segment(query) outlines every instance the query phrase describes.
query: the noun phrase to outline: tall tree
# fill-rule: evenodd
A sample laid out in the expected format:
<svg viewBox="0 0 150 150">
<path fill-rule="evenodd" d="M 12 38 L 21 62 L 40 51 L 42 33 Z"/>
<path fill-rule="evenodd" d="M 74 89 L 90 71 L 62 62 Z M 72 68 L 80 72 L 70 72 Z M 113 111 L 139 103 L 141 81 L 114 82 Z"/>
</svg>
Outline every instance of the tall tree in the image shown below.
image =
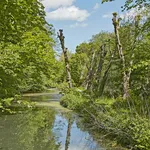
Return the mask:
<svg viewBox="0 0 150 150">
<path fill-rule="evenodd" d="M 44 25 L 47 24 L 45 20 L 45 14 L 43 5 L 37 0 L 1 0 L 0 5 L 0 42 L 4 41 L 5 42 L 9 42 L 16 43 L 20 40 L 23 33 L 35 27 L 39 27 L 41 29 L 46 31 Z"/>
<path fill-rule="evenodd" d="M 72 89 L 72 81 L 70 80 L 72 80 L 70 71 L 69 62 L 69 61 L 67 53 L 67 48 L 65 46 L 65 39 L 64 41 L 65 38 L 63 34 L 63 30 L 61 29 L 60 28 L 58 35 L 61 45 L 61 47 L 63 51 L 65 62 L 67 77 L 67 81 L 70 89 L 71 87 Z"/>
<path fill-rule="evenodd" d="M 94 48 L 92 48 L 91 52 L 92 50 L 92 57 L 91 58 L 89 72 L 88 70 L 86 81 L 85 80 L 86 86 L 84 87 L 88 90 L 92 89 L 91 88 L 93 78 L 94 74 L 95 61 L 95 57 L 96 57 Z"/>
<path fill-rule="evenodd" d="M 120 18 L 117 18 L 117 13 L 113 13 L 113 17 L 112 21 L 113 21 L 114 30 L 116 37 L 116 44 L 117 48 L 120 58 L 122 67 L 123 77 L 123 99 L 125 99 L 129 97 L 129 81 L 130 77 L 129 73 L 126 72 L 125 56 L 124 55 L 122 45 L 120 40 L 119 31 L 120 22 Z"/>
</svg>

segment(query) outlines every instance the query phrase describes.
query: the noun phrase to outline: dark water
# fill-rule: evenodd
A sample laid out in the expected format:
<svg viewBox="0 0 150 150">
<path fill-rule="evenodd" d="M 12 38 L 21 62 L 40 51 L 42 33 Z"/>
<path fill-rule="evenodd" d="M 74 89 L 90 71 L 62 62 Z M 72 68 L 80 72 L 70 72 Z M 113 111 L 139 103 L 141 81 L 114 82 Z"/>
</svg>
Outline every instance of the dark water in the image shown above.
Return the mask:
<svg viewBox="0 0 150 150">
<path fill-rule="evenodd" d="M 76 115 L 71 112 L 64 109 L 59 105 L 60 96 L 57 91 L 56 92 L 50 93 L 28 94 L 25 95 L 24 99 L 29 99 L 38 102 L 37 105 L 41 106 L 33 110 L 19 111 L 15 114 L 11 115 L 0 115 L 0 150 L 105 150 L 105 148 L 102 148 L 92 137 L 84 127 L 80 120 Z"/>
</svg>

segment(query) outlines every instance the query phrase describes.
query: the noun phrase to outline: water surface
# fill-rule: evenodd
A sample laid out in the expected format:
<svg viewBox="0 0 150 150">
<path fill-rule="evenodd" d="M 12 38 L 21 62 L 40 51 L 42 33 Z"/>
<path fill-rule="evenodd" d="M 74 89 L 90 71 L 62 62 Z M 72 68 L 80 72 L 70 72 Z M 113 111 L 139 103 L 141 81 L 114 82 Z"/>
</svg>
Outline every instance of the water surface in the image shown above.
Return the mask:
<svg viewBox="0 0 150 150">
<path fill-rule="evenodd" d="M 0 150 L 104 150 L 107 148 L 104 148 L 94 140 L 87 130 L 84 130 L 84 126 L 78 117 L 72 112 L 60 106 L 59 101 L 61 95 L 56 91 L 51 92 L 33 94 L 33 93 L 23 95 L 25 100 L 29 100 L 36 102 L 38 107 L 33 110 L 29 110 L 19 111 L 15 114 L 11 115 L 0 115 Z"/>
</svg>

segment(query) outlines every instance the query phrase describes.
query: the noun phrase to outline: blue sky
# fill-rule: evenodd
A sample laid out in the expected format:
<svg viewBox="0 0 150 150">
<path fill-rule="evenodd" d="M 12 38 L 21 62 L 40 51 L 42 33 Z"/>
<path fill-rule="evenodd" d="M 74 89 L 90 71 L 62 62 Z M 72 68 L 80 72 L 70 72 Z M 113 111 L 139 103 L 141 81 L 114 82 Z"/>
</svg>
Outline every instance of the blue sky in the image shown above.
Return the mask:
<svg viewBox="0 0 150 150">
<path fill-rule="evenodd" d="M 43 3 L 46 8 L 45 8 L 47 16 L 46 17 L 48 22 L 54 25 L 55 30 L 58 31 L 59 29 L 63 29 L 64 31 L 66 47 L 68 47 L 69 50 L 73 52 L 75 51 L 76 46 L 85 41 L 87 41 L 94 35 L 100 32 L 101 31 L 113 31 L 112 21 L 111 20 L 112 16 L 112 12 L 117 12 L 121 15 L 122 14 L 121 9 L 121 5 L 122 7 L 125 2 L 125 0 L 116 0 L 113 2 L 102 4 L 101 5 L 101 0 L 44 0 Z"/>
</svg>

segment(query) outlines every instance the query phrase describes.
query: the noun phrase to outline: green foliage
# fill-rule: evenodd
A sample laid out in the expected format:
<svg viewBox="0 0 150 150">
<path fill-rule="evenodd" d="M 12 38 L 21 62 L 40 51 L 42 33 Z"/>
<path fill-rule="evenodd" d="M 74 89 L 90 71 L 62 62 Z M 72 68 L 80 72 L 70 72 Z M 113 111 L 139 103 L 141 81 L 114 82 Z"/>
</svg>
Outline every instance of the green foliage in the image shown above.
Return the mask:
<svg viewBox="0 0 150 150">
<path fill-rule="evenodd" d="M 129 133 L 132 138 L 132 140 L 133 140 L 135 144 L 135 148 L 137 149 L 146 150 L 150 149 L 150 127 L 149 120 L 144 118 L 138 117 L 134 118 L 132 121 L 128 122 L 127 122 L 125 131 Z"/>
<path fill-rule="evenodd" d="M 10 98 L 0 99 L 0 114 L 1 112 L 4 113 L 15 114 L 16 112 L 17 111 L 13 108 L 21 107 L 23 109 L 30 109 L 35 107 L 35 103 L 33 102 L 23 100 L 25 101 L 23 101 L 21 100 L 21 96 L 19 95 L 15 95 L 14 97 Z"/>
<path fill-rule="evenodd" d="M 8 99 L 4 99 L 2 100 L 3 106 L 7 106 L 6 107 L 10 106 L 12 102 L 14 99 L 15 98 L 6 98 Z"/>
<path fill-rule="evenodd" d="M 80 109 L 85 102 L 89 100 L 88 99 L 84 97 L 83 98 L 82 92 L 83 91 L 78 88 L 71 88 L 73 89 L 69 89 L 61 99 L 60 104 L 63 106 L 68 108 L 72 110 L 77 110 L 77 109 L 81 110 Z"/>
<path fill-rule="evenodd" d="M 86 64 L 88 59 L 86 54 L 84 53 L 80 53 L 82 54 L 75 53 L 77 54 L 72 55 L 70 62 L 71 70 L 71 75 L 73 80 L 75 84 L 76 87 L 81 86 L 85 79 L 85 74 L 86 76 L 87 69 L 85 65 Z"/>
<path fill-rule="evenodd" d="M 136 19 L 123 20 L 123 21 L 119 30 L 122 46 L 125 57 L 125 70 L 122 69 L 119 57 L 119 55 L 116 50 L 116 44 L 115 37 L 113 33 L 104 32 L 94 35 L 88 43 L 81 43 L 76 49 L 76 53 L 70 56 L 71 75 L 75 86 L 82 86 L 82 88 L 68 88 L 68 84 L 64 82 L 64 64 L 60 61 L 56 60 L 53 48 L 55 44 L 51 27 L 45 20 L 45 14 L 43 5 L 37 0 L 1 0 L 0 7 L 0 85 L 0 110 L 12 113 L 12 112 L 9 108 L 14 102 L 30 108 L 31 106 L 29 102 L 23 102 L 20 100 L 13 98 L 16 94 L 32 91 L 33 92 L 43 90 L 48 87 L 54 86 L 58 83 L 63 83 L 57 86 L 64 95 L 60 101 L 63 106 L 73 110 L 77 110 L 80 114 L 84 115 L 85 120 L 97 130 L 102 130 L 119 143 L 126 146 L 131 149 L 140 150 L 150 150 L 150 124 L 149 120 L 150 110 L 149 111 L 150 101 L 149 97 L 150 91 L 150 52 L 150 20 L 148 16 L 144 14 L 144 20 L 138 20 L 138 25 Z M 129 77 L 130 81 L 130 97 L 124 102 L 121 97 L 123 91 L 122 84 L 122 72 L 126 72 L 132 71 Z M 130 9 L 139 6 L 149 6 L 149 1 L 145 0 L 129 1 L 127 0 L 123 9 Z M 32 137 L 39 127 L 43 128 L 45 124 L 43 124 L 45 116 L 43 113 L 35 116 L 34 119 L 40 125 L 32 131 L 33 133 Z M 84 94 L 83 89 L 87 87 L 88 76 L 90 76 L 89 82 L 90 88 Z M 33 119 L 30 115 L 28 119 Z M 147 14 L 149 13 L 149 9 L 147 9 Z M 102 0 L 105 1 L 113 1 L 111 0 Z M 89 96 L 85 95 L 90 92 Z M 104 97 L 97 98 L 102 95 Z"/>
<path fill-rule="evenodd" d="M 15 98 L 8 98 L 6 99 L 0 99 L 0 112 L 8 112 L 12 114 L 13 113 L 15 113 L 10 109 L 9 108 L 9 107 L 12 103 L 14 99 Z"/>
<path fill-rule="evenodd" d="M 32 29 L 34 27 L 38 27 L 42 30 L 46 30 L 44 26 L 46 23 L 45 18 L 45 14 L 43 5 L 37 0 L 10 0 L 12 1 L 5 0 L 1 0 L 0 7 L 0 23 L 1 21 L 0 30 L 0 42 L 2 42 L 2 41 L 6 43 L 7 42 L 16 43 L 21 40 L 21 37 L 23 33 L 27 31 Z"/>
<path fill-rule="evenodd" d="M 102 99 L 98 99 L 94 101 L 90 100 L 83 101 L 82 106 L 78 105 L 77 106 L 73 103 L 72 103 L 71 98 L 75 98 L 70 96 L 72 95 L 68 95 L 68 97 L 66 97 L 66 101 L 68 98 L 67 104 L 68 105 L 74 104 L 75 108 L 74 109 L 78 112 L 79 112 L 81 116 L 83 116 L 84 120 L 88 126 L 91 126 L 93 130 L 97 133 L 98 131 L 101 132 L 107 136 L 105 137 L 111 138 L 116 141 L 117 141 L 117 143 L 130 149 L 141 150 L 149 150 L 150 148 L 150 127 L 149 114 L 145 115 L 139 114 L 141 113 L 136 110 L 138 103 L 133 105 L 131 101 L 127 101 L 111 99 L 104 98 Z M 149 108 L 144 108 L 145 110 L 149 111 Z M 71 101 L 71 104 L 68 104 L 69 101 Z"/>
<path fill-rule="evenodd" d="M 68 94 L 67 94 L 61 98 L 60 104 L 65 107 L 69 108 L 69 109 L 73 110 L 78 106 L 80 106 L 82 100 L 80 99 L 82 98 L 77 97 L 77 96 L 72 94 L 72 93 Z"/>
<path fill-rule="evenodd" d="M 90 85 L 88 90 L 94 97 L 103 96 L 116 98 L 123 94 L 123 89 L 123 81 L 122 83 L 124 69 L 122 69 L 118 52 L 116 50 L 116 46 L 115 37 L 113 33 L 101 32 L 98 34 L 94 35 L 91 39 L 89 43 L 81 43 L 76 49 L 76 53 L 72 56 L 70 60 L 71 68 L 71 72 L 72 78 L 76 86 L 82 86 L 86 88 L 89 74 L 90 74 Z M 121 26 L 119 30 L 123 51 L 125 59 L 125 68 L 126 72 L 130 74 L 129 76 L 130 92 L 144 100 L 149 97 L 150 89 L 149 82 L 150 74 L 149 67 L 150 67 L 149 63 L 150 53 L 149 54 L 150 47 L 149 43 L 150 43 L 149 29 L 147 25 L 150 19 L 142 19 L 147 14 L 143 13 L 141 17 L 141 20 L 140 22 L 134 18 L 122 19 Z M 104 53 L 102 48 L 105 44 L 105 51 L 106 55 L 102 57 L 103 53 Z M 95 53 L 95 57 L 93 59 L 93 53 Z"/>
<path fill-rule="evenodd" d="M 52 25 L 49 25 L 45 20 L 45 13 L 43 5 L 37 0 L 12 0 L 10 1 L 6 0 L 2 0 L 0 4 L 0 18 L 1 22 L 0 29 L 0 95 L 1 103 L 0 107 L 6 107 L 7 104 L 10 104 L 9 97 L 13 97 L 17 94 L 24 93 L 22 92 L 32 91 L 32 92 L 44 90 L 48 87 L 55 86 L 56 83 L 59 82 L 60 76 L 60 70 L 61 66 L 59 62 L 55 59 L 55 53 L 53 49 L 55 43 L 53 39 L 53 32 Z"/>
<path fill-rule="evenodd" d="M 107 137 L 116 141 L 117 143 L 130 149 L 141 150 L 149 150 L 150 146 L 150 128 L 149 113 L 150 99 L 144 100 L 139 99 L 131 94 L 131 98 L 127 100 L 123 100 L 122 97 L 116 98 L 118 99 L 113 99 L 105 97 L 97 99 L 94 100 L 88 97 L 85 93 L 80 91 L 76 88 L 73 89 L 68 89 L 67 93 L 62 97 L 61 102 L 63 106 L 76 111 L 82 116 L 85 122 L 88 126 L 91 126 L 92 130 L 96 132 L 102 132 Z"/>
<path fill-rule="evenodd" d="M 113 38 L 114 38 L 114 35 L 111 33 L 105 32 L 101 32 L 98 34 L 94 35 L 91 39 L 89 43 L 82 43 L 78 46 L 76 48 L 76 53 L 73 55 L 72 56 L 70 60 L 71 72 L 72 78 L 75 84 L 75 86 L 86 86 L 87 79 L 88 73 L 89 75 L 89 70 L 91 70 L 91 66 L 93 66 L 92 71 L 92 72 L 95 76 L 93 77 L 92 75 L 91 80 L 93 88 L 92 90 L 97 90 L 97 86 L 100 84 L 97 82 L 97 78 L 96 75 L 98 74 L 97 69 L 98 66 L 100 61 L 101 54 L 103 53 L 101 47 L 104 44 L 106 44 L 106 53 L 107 53 L 106 57 L 106 61 L 104 61 L 104 67 L 103 65 L 102 75 L 104 75 L 105 71 L 106 70 L 108 66 L 107 65 L 111 56 L 110 52 L 112 48 L 113 50 L 114 48 L 115 42 Z M 94 52 L 95 56 L 94 61 L 92 61 L 93 54 Z"/>
<path fill-rule="evenodd" d="M 73 55 L 72 56 L 70 60 L 71 73 L 72 79 L 77 87 L 82 85 L 86 77 L 87 72 L 88 70 L 89 62 L 89 58 L 91 55 L 91 51 L 92 45 L 91 45 L 88 43 L 82 43 L 81 45 L 77 46 L 76 51 L 77 52 Z"/>
<path fill-rule="evenodd" d="M 148 0 L 126 0 L 126 1 L 123 8 L 125 8 L 123 10 L 127 9 L 125 10 L 127 10 L 137 7 L 139 8 L 148 7 L 150 6 L 150 1 Z M 102 0 L 102 3 L 107 2 L 111 2 L 116 0 Z"/>
<path fill-rule="evenodd" d="M 57 79 L 55 77 L 58 71 L 59 71 L 56 59 L 55 60 L 54 53 L 52 47 L 54 43 L 52 38 L 51 38 L 46 34 L 38 28 L 34 28 L 33 30 L 24 34 L 22 42 L 18 44 L 11 44 L 8 46 L 0 49 L 1 53 L 0 58 L 1 56 L 0 65 L 0 69 L 1 75 L 0 73 L 1 84 L 0 89 L 1 97 L 5 97 L 7 96 L 9 97 L 14 95 L 15 93 L 25 91 L 39 91 L 44 89 L 47 84 L 48 80 L 53 80 Z M 54 72 L 56 68 L 57 72 Z"/>
<path fill-rule="evenodd" d="M 61 93 L 65 94 L 63 93 L 69 93 L 70 89 L 69 90 L 68 83 L 66 82 L 64 82 L 60 84 L 56 87 L 61 91 Z"/>
<path fill-rule="evenodd" d="M 64 106 L 77 111 L 84 117 L 86 123 L 97 131 L 105 132 L 108 137 L 113 139 L 130 149 L 141 150 L 150 150 L 150 108 L 149 110 L 150 102 L 149 96 L 150 92 L 150 52 L 150 34 L 149 25 L 150 21 L 148 16 L 149 10 L 145 7 L 146 13 L 142 11 L 140 18 L 126 18 L 122 20 L 119 30 L 121 42 L 125 59 L 125 68 L 122 70 L 119 54 L 116 50 L 116 44 L 115 37 L 113 33 L 102 32 L 93 36 L 89 43 L 81 43 L 76 49 L 76 53 L 71 58 L 71 73 L 76 86 L 82 86 L 86 89 L 87 77 L 90 73 L 90 88 L 85 92 L 89 94 L 88 98 L 84 96 L 83 91 L 80 96 L 69 90 L 69 89 L 64 92 L 68 93 L 62 98 L 61 102 Z M 129 83 L 130 87 L 129 91 L 130 95 L 126 100 L 122 100 L 123 86 L 123 72 L 129 73 Z M 127 1 L 124 8 L 129 9 L 142 5 L 147 5 L 149 1 L 142 1 Z M 96 57 L 93 56 L 94 52 Z M 102 94 L 99 93 L 103 90 Z M 102 49 L 105 48 L 105 51 Z"/>
</svg>

